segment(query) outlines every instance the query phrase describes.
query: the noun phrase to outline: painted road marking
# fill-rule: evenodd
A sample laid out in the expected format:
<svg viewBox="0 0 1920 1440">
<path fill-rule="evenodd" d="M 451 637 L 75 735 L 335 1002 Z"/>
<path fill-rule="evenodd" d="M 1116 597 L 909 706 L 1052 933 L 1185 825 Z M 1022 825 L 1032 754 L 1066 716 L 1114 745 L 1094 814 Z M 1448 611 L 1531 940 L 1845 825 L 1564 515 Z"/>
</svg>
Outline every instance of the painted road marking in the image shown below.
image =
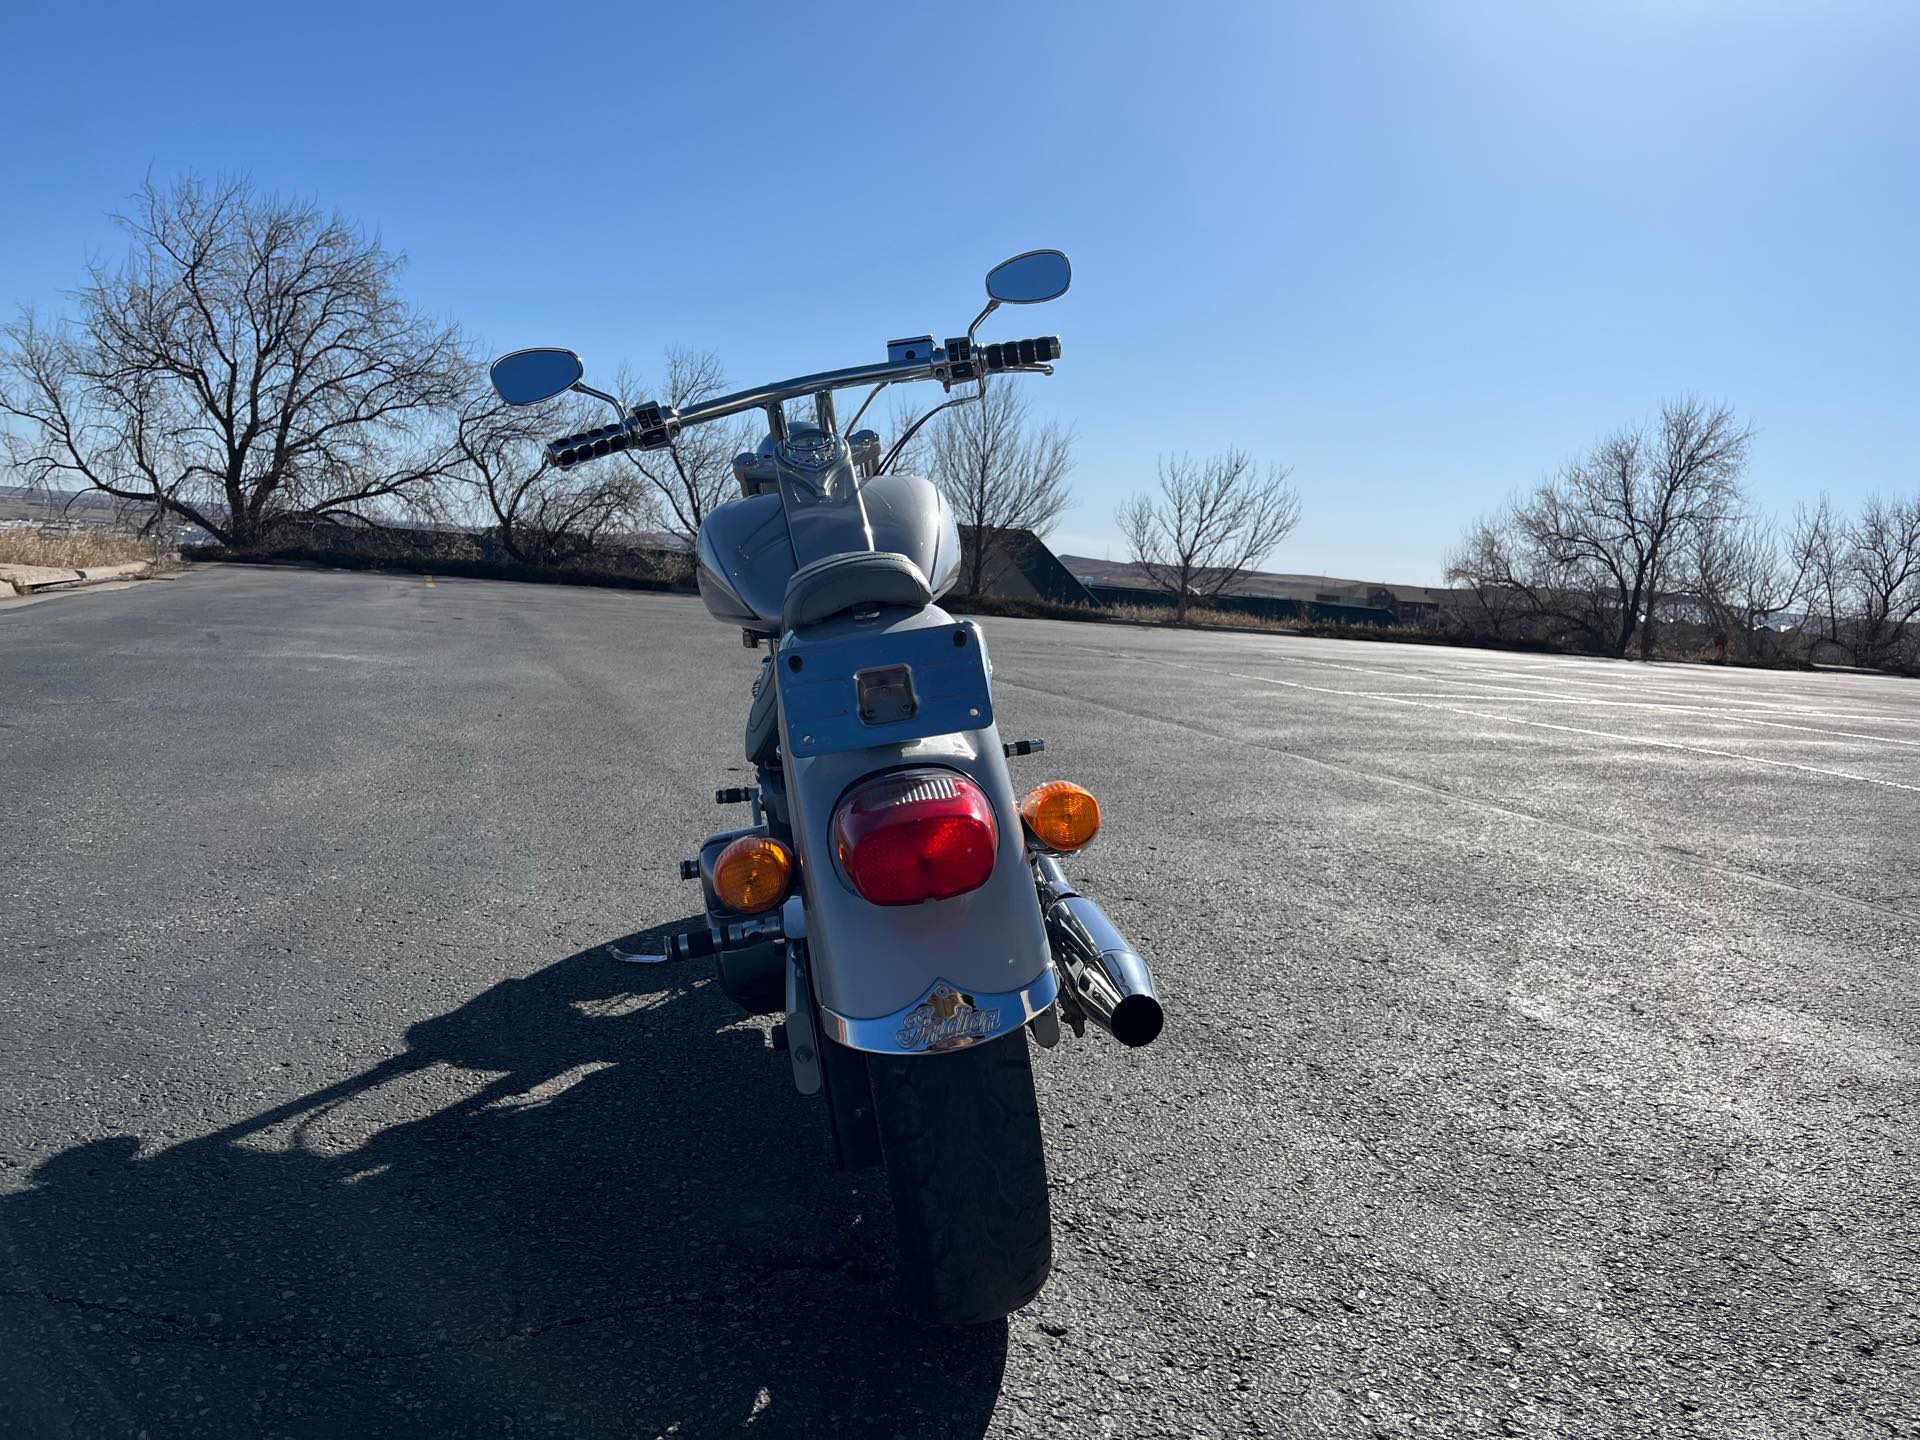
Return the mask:
<svg viewBox="0 0 1920 1440">
<path fill-rule="evenodd" d="M 1715 705 L 1614 700 L 1587 696 L 1560 696 L 1499 685 L 1483 678 L 1454 678 L 1438 674 L 1342 664 L 1316 659 L 1288 656 L 1290 662 L 1390 678 L 1504 691 L 1516 698 L 1529 698 L 1557 704 L 1582 704 L 1708 714 L 1731 722 L 1768 725 L 1900 745 L 1920 744 L 1912 740 L 1792 725 L 1782 720 L 1772 720 Z M 1789 716 L 1795 719 L 1828 719 L 1879 724 L 1920 724 L 1920 717 L 1825 711 L 1755 700 L 1742 702 L 1767 715 Z M 1694 693 L 1638 689 L 1636 693 L 1664 693 L 1681 695 L 1685 702 L 1697 702 L 1704 698 Z M 1632 690 L 1636 687 L 1575 679 L 1576 684 L 1600 685 L 1604 688 Z M 1508 672 L 1484 672 L 1525 680 L 1529 677 Z M 1539 684 L 1544 677 L 1535 676 L 1528 683 Z M 1431 692 L 1408 692 L 1422 696 Z"/>
<path fill-rule="evenodd" d="M 1323 687 L 1237 672 L 1225 672 L 1237 678 L 1314 693 L 1353 698 L 1376 699 L 1395 704 L 1488 720 L 1496 723 L 1516 725 L 1733 760 L 1844 779 L 1920 794 L 1920 787 L 1844 771 L 1670 741 L 1509 716 L 1393 696 Z"/>
</svg>

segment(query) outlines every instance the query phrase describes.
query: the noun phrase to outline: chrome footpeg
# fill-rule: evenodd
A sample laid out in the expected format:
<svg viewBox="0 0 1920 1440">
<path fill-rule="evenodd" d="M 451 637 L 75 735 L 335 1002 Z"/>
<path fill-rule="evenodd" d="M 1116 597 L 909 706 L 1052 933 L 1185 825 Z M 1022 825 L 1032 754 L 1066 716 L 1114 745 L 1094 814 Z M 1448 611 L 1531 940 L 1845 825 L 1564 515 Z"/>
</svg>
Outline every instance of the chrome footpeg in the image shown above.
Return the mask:
<svg viewBox="0 0 1920 1440">
<path fill-rule="evenodd" d="M 693 928 L 668 935 L 664 940 L 663 952 L 625 952 L 612 945 L 605 947 L 614 958 L 627 963 L 656 964 L 706 958 L 785 938 L 784 928 L 778 915 L 753 918 L 719 927 Z"/>
</svg>

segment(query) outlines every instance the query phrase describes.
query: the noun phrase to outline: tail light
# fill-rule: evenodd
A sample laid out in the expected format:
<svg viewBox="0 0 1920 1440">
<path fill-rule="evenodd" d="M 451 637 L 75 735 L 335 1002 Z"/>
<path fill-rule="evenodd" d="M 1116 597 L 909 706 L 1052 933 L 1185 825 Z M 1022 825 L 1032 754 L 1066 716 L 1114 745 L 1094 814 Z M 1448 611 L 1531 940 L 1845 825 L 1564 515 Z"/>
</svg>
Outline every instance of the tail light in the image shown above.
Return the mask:
<svg viewBox="0 0 1920 1440">
<path fill-rule="evenodd" d="M 834 818 L 834 838 L 840 865 L 857 892 L 873 905 L 898 906 L 961 895 L 984 884 L 993 870 L 998 843 L 993 811 L 982 789 L 964 775 L 943 769 L 926 769 L 886 775 L 859 785 L 842 800 Z"/>
</svg>

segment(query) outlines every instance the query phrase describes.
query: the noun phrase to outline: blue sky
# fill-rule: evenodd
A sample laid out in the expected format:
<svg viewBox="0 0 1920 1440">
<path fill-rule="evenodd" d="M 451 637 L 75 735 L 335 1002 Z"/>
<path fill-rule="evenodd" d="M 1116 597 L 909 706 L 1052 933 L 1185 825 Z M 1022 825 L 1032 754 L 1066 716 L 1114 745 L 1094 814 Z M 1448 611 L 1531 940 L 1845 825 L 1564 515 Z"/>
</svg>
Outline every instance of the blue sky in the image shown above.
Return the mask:
<svg viewBox="0 0 1920 1440">
<path fill-rule="evenodd" d="M 106 218 L 146 172 L 248 173 L 263 187 L 307 194 L 358 219 L 408 254 L 410 293 L 499 348 L 567 343 L 603 377 L 625 358 L 646 369 L 668 343 L 717 349 L 740 384 L 878 357 L 890 336 L 964 329 L 989 263 L 1038 244 L 1070 251 L 1076 288 L 1055 306 L 997 316 L 990 337 L 1059 332 L 1066 352 L 1056 378 L 1029 380 L 1041 410 L 1079 427 L 1078 503 L 1054 537 L 1060 549 L 1119 554 L 1111 513 L 1126 491 L 1151 482 L 1157 452 L 1237 444 L 1294 468 L 1306 516 L 1269 568 L 1431 582 L 1462 525 L 1611 427 L 1684 390 L 1734 402 L 1759 429 L 1750 484 L 1763 505 L 1920 488 L 1920 6 L 1909 4 L 1335 4 L 609 5 L 37 6 L 0 20 L 9 59 L 0 93 L 0 301 L 57 306 L 89 253 L 120 248 Z"/>
</svg>

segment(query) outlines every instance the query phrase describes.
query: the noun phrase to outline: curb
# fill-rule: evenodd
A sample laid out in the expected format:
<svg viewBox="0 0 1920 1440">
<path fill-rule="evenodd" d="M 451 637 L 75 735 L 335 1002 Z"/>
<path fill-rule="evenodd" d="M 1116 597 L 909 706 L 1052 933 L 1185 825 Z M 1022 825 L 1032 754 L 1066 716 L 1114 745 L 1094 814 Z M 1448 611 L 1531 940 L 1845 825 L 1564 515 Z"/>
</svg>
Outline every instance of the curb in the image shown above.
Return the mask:
<svg viewBox="0 0 1920 1440">
<path fill-rule="evenodd" d="M 79 569 L 64 569 L 51 567 L 0 565 L 0 582 L 9 586 L 16 595 L 25 596 L 52 589 L 79 588 L 94 584 L 150 578 L 153 572 L 153 565 L 145 560 L 120 564 Z"/>
</svg>

